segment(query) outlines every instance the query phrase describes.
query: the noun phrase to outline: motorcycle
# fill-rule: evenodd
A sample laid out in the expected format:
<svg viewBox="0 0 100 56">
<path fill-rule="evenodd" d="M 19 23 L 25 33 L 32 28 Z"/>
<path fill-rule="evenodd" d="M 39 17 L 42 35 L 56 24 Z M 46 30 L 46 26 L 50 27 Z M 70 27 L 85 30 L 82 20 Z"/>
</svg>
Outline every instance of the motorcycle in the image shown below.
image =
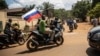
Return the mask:
<svg viewBox="0 0 100 56">
<path fill-rule="evenodd" d="M 69 26 L 69 28 L 70 32 L 73 32 L 73 25 L 71 26 Z"/>
<path fill-rule="evenodd" d="M 60 31 L 56 28 L 52 31 L 55 31 L 55 34 L 52 41 L 54 43 L 50 43 L 51 39 L 50 41 L 50 38 L 48 34 L 42 34 L 37 30 L 32 31 L 29 35 L 27 44 L 26 44 L 28 49 L 31 51 L 37 50 L 39 48 L 37 47 L 48 45 L 57 44 L 58 46 L 63 44 L 64 40 L 62 35 Z M 45 40 L 44 38 L 45 36 Z"/>
<path fill-rule="evenodd" d="M 10 37 L 6 34 L 1 34 L 0 37 L 0 48 L 3 48 L 3 46 L 9 47 L 9 45 L 16 44 L 22 45 L 26 42 L 25 41 L 24 37 L 21 31 L 17 29 L 18 30 L 14 31 L 13 37 Z M 10 39 L 9 40 L 9 38 L 10 38 Z"/>
</svg>

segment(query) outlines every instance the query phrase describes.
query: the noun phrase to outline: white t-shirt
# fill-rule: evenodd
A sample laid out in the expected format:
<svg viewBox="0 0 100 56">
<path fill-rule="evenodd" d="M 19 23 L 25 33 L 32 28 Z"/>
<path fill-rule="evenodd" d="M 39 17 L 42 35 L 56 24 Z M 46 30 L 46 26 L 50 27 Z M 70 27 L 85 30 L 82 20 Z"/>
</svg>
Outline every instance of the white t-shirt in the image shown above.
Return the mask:
<svg viewBox="0 0 100 56">
<path fill-rule="evenodd" d="M 74 23 L 76 23 L 76 20 L 73 20 Z"/>
</svg>

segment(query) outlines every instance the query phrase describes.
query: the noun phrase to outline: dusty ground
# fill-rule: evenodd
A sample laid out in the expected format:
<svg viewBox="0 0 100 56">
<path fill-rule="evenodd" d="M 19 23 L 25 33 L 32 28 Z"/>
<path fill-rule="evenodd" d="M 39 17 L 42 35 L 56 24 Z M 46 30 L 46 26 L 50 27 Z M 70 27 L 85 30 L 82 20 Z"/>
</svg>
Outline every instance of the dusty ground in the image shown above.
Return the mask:
<svg viewBox="0 0 100 56">
<path fill-rule="evenodd" d="M 16 45 L 16 47 L 12 47 L 7 49 L 4 49 L 0 50 L 0 56 L 98 56 L 99 55 L 100 56 L 100 54 L 96 52 L 91 48 L 89 47 L 87 39 L 87 34 L 89 30 L 92 26 L 87 23 L 78 23 L 78 29 L 77 30 L 73 30 L 75 31 L 71 33 L 67 32 L 69 31 L 67 26 L 65 24 L 65 28 L 66 30 L 64 32 L 64 36 L 63 34 L 64 38 L 64 44 L 60 46 L 56 47 L 57 46 L 50 46 L 38 49 L 38 51 L 32 52 L 28 51 L 27 47 L 26 49 L 26 44 L 25 44 L 21 46 Z"/>
</svg>

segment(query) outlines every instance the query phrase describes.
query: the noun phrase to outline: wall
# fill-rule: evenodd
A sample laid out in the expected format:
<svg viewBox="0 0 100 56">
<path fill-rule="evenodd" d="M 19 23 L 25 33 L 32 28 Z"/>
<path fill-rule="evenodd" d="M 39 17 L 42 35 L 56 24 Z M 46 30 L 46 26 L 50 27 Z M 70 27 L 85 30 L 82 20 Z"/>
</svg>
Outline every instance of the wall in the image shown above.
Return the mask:
<svg viewBox="0 0 100 56">
<path fill-rule="evenodd" d="M 36 19 L 32 20 L 34 21 L 28 22 L 20 18 L 19 20 L 17 17 L 15 18 L 12 17 L 13 20 L 12 25 L 14 23 L 18 23 L 20 25 L 20 29 L 24 30 L 25 25 L 29 25 L 31 30 L 36 23 L 37 23 L 37 19 L 35 20 Z"/>
<path fill-rule="evenodd" d="M 0 21 L 2 21 L 2 26 L 4 27 L 2 27 L 4 30 L 5 26 L 6 23 L 9 17 L 10 18 L 14 21 L 11 23 L 18 23 L 20 25 L 20 29 L 22 29 L 23 30 L 25 26 L 25 25 L 29 25 L 31 29 L 33 25 L 34 26 L 37 22 L 37 19 L 35 19 L 31 22 L 29 22 L 31 23 L 27 22 L 20 17 L 10 17 L 8 16 L 7 18 L 7 13 L 4 11 L 0 11 Z"/>
<path fill-rule="evenodd" d="M 7 17 L 6 14 L 8 14 L 4 11 L 0 11 L 0 22 L 1 20 L 3 25 L 3 29 L 4 29 Z"/>
</svg>

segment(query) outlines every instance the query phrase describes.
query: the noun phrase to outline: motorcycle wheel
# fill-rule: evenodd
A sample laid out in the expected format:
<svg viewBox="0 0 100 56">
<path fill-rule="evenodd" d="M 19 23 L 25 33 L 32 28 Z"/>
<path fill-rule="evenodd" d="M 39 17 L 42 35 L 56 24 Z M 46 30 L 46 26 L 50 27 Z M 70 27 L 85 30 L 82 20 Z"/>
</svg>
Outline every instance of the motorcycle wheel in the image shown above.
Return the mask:
<svg viewBox="0 0 100 56">
<path fill-rule="evenodd" d="M 27 43 L 27 47 L 30 51 L 34 51 L 37 50 L 38 46 L 36 43 L 31 40 L 30 39 Z"/>
<path fill-rule="evenodd" d="M 69 28 L 70 32 L 73 32 L 73 27 L 70 26 Z"/>
<path fill-rule="evenodd" d="M 55 38 L 55 42 L 58 46 L 63 44 L 64 40 L 62 36 L 58 36 L 60 37 Z"/>
<path fill-rule="evenodd" d="M 17 40 L 17 42 L 19 45 L 23 45 L 25 43 L 25 39 L 23 38 L 21 38 Z"/>
</svg>

